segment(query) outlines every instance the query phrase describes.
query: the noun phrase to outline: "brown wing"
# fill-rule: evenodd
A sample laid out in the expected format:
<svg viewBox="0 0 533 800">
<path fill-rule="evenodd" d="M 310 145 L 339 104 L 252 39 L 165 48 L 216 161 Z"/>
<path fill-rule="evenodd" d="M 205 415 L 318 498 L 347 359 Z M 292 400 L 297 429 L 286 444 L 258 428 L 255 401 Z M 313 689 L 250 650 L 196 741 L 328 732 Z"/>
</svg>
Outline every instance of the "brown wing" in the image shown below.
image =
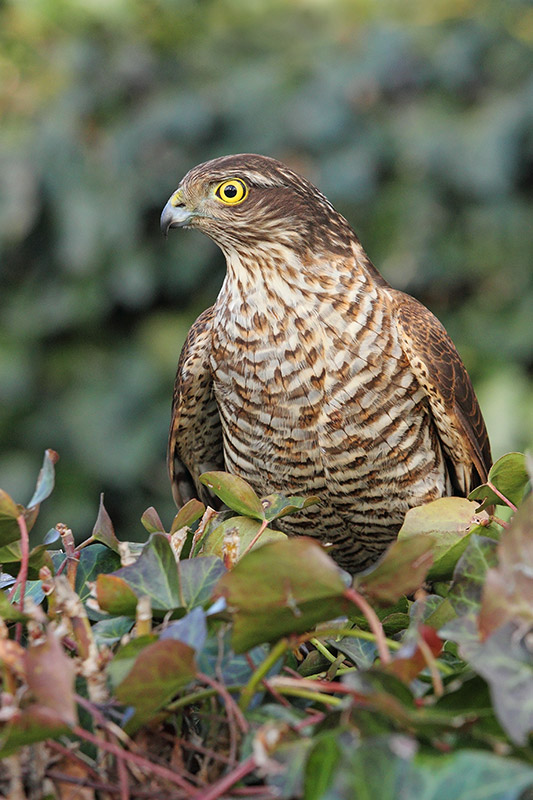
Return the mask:
<svg viewBox="0 0 533 800">
<path fill-rule="evenodd" d="M 453 343 L 439 320 L 426 308 L 413 298 L 398 291 L 390 290 L 395 305 L 403 349 L 420 384 L 427 393 L 429 404 L 445 455 L 451 469 L 452 482 L 460 493 L 466 495 L 475 486 L 485 481 L 492 462 L 488 435 L 478 402 L 468 374 Z"/>
<path fill-rule="evenodd" d="M 175 380 L 167 459 L 168 469 L 175 501 L 179 507 L 193 497 L 199 497 L 205 502 L 212 502 L 209 492 L 197 479 L 204 471 L 224 469 L 221 424 L 217 405 L 215 400 L 209 364 L 213 308 L 210 307 L 200 315 L 191 328 L 181 352 Z"/>
</svg>

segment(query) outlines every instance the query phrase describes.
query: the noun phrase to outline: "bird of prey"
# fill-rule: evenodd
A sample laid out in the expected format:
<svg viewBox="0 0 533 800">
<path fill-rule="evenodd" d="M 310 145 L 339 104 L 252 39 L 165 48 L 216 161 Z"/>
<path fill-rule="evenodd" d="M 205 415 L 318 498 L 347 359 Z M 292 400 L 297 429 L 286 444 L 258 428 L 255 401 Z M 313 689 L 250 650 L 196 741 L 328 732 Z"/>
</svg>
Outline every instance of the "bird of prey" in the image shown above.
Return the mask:
<svg viewBox="0 0 533 800">
<path fill-rule="evenodd" d="M 176 376 L 168 450 L 169 473 L 178 506 L 195 495 L 208 500 L 207 490 L 198 480 L 203 471 L 223 469 L 246 479 L 261 497 L 275 492 L 320 496 L 321 503 L 279 520 L 279 528 L 288 534 L 307 534 L 332 543 L 331 553 L 340 566 L 353 572 L 371 565 L 395 537 L 408 509 L 450 494 L 464 496 L 485 477 L 492 461 L 486 428 L 469 376 L 445 329 L 432 313 L 415 299 L 390 286 L 371 263 L 353 229 L 314 185 L 277 160 L 251 153 L 221 157 L 196 166 L 182 180 L 160 215 L 163 232 L 175 227 L 196 228 L 213 239 L 226 255 L 227 273 L 217 300 L 193 323 L 182 350 Z"/>
</svg>

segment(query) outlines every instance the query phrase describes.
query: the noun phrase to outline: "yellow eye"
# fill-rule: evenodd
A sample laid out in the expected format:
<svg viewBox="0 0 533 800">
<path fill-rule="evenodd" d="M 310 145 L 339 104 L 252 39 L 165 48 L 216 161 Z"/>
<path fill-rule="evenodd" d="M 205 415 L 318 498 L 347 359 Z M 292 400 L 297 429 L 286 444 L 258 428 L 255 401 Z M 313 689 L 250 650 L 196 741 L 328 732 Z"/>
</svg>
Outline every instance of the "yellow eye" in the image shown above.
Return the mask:
<svg viewBox="0 0 533 800">
<path fill-rule="evenodd" d="M 239 179 L 230 179 L 219 184 L 215 191 L 215 194 L 219 200 L 226 204 L 233 205 L 241 203 L 246 197 L 248 193 L 248 189 L 245 183 Z"/>
</svg>

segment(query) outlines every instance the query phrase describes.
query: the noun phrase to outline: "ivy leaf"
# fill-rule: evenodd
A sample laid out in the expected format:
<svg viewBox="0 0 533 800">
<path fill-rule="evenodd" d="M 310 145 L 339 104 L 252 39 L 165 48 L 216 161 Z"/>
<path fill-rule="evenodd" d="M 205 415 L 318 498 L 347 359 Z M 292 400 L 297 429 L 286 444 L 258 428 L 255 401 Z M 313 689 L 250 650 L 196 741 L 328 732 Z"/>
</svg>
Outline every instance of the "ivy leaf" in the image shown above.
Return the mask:
<svg viewBox="0 0 533 800">
<path fill-rule="evenodd" d="M 237 516 L 225 520 L 208 534 L 202 542 L 202 554 L 210 554 L 223 558 L 223 550 L 224 538 L 227 533 L 235 529 L 239 537 L 239 555 L 242 555 L 246 550 L 248 546 L 257 534 L 262 524 L 260 520 L 242 516 Z M 281 532 L 273 530 L 267 527 L 262 533 L 260 537 L 254 545 L 252 550 L 262 546 L 268 542 L 286 540 L 287 536 Z"/>
<path fill-rule="evenodd" d="M 188 527 L 202 517 L 206 509 L 204 504 L 194 498 L 192 498 L 178 511 L 173 520 L 170 531 L 171 534 L 184 527 Z"/>
<path fill-rule="evenodd" d="M 93 636 L 97 645 L 103 645 L 110 646 L 120 641 L 124 635 L 130 632 L 134 623 L 130 617 L 124 616 L 113 616 L 115 617 L 103 619 L 95 623 L 92 627 Z"/>
<path fill-rule="evenodd" d="M 110 573 L 120 567 L 120 558 L 116 553 L 103 544 L 96 543 L 81 550 L 76 576 L 75 589 L 81 600 L 85 605 L 91 596 L 91 590 L 90 583 L 96 581 L 99 575 Z M 87 606 L 86 610 L 90 619 L 101 619 L 102 615 Z"/>
<path fill-rule="evenodd" d="M 497 565 L 497 541 L 473 534 L 465 551 L 459 560 L 455 569 L 453 583 L 447 598 L 457 615 L 477 617 L 480 607 L 485 577 L 489 568 Z"/>
<path fill-rule="evenodd" d="M 160 640 L 171 639 L 180 641 L 192 648 L 198 653 L 202 651 L 207 639 L 207 629 L 206 616 L 204 610 L 200 607 L 196 607 L 185 616 L 169 624 L 160 635 Z"/>
<path fill-rule="evenodd" d="M 125 705 L 132 706 L 135 710 L 133 715 L 124 726 L 127 733 L 132 733 L 149 720 L 169 702 L 177 692 L 195 678 L 196 672 L 193 649 L 183 642 L 172 639 L 154 641 L 144 646 L 134 660 L 126 675 L 115 689 L 116 698 Z M 127 646 L 114 657 L 119 662 L 126 654 Z"/>
<path fill-rule="evenodd" d="M 480 629 L 484 638 L 510 619 L 519 620 L 528 625 L 533 625 L 533 575 L 531 569 L 533 562 L 533 495 L 531 495 L 515 515 L 510 527 L 502 538 L 498 548 L 498 566 L 488 570 L 483 591 L 479 622 Z"/>
<path fill-rule="evenodd" d="M 320 497 L 316 496 L 301 497 L 297 496 L 286 496 L 282 494 L 275 493 L 262 498 L 261 502 L 264 512 L 264 517 L 269 521 L 273 520 L 320 502 Z"/>
<path fill-rule="evenodd" d="M 137 598 L 147 595 L 150 599 L 153 611 L 167 611 L 183 607 L 184 603 L 180 589 L 180 585 L 176 561 L 167 538 L 164 534 L 155 533 L 150 536 L 139 557 L 133 564 L 119 569 L 109 575 L 99 575 L 97 579 L 97 595 L 99 606 L 109 611 L 123 615 L 135 614 L 135 605 L 132 600 L 132 594 Z M 119 609 L 110 602 L 112 593 L 118 593 L 125 602 L 120 604 Z M 124 584 L 130 589 L 129 596 L 125 596 Z"/>
<path fill-rule="evenodd" d="M 495 493 L 494 488 L 515 506 L 519 506 L 523 498 L 525 489 L 529 480 L 525 457 L 522 453 L 513 452 L 505 455 L 498 459 L 489 471 L 487 483 L 476 488 L 469 494 L 468 499 L 482 501 L 477 510 L 479 511 L 491 505 L 502 505 L 503 502 L 499 494 Z"/>
<path fill-rule="evenodd" d="M 145 529 L 150 533 L 154 533 L 159 532 L 164 533 L 165 529 L 159 515 L 154 507 L 148 507 L 141 517 L 141 522 Z"/>
<path fill-rule="evenodd" d="M 21 509 L 6 492 L 0 489 L 0 545 L 2 547 L 20 539 L 20 529 L 17 520 L 21 513 Z"/>
<path fill-rule="evenodd" d="M 102 492 L 100 496 L 100 501 L 98 515 L 92 533 L 93 538 L 97 541 L 101 542 L 116 553 L 119 553 L 119 542 L 116 536 L 112 522 L 104 505 L 104 496 Z"/>
<path fill-rule="evenodd" d="M 318 622 L 334 618 L 345 613 L 350 604 L 343 596 L 345 587 L 339 569 L 316 542 L 306 537 L 299 537 L 269 544 L 248 554 L 228 573 L 219 582 L 216 591 L 226 599 L 234 614 L 233 647 L 238 654 L 260 643 L 274 641 L 285 635 L 307 631 Z"/>
<path fill-rule="evenodd" d="M 464 498 L 454 497 L 444 497 L 422 506 L 416 507 L 408 511 L 398 535 L 399 540 L 408 539 L 422 534 L 432 539 L 433 563 L 427 577 L 431 580 L 445 580 L 451 577 L 454 567 L 467 546 L 470 535 L 474 529 L 479 530 L 480 517 L 476 514 L 477 504 Z"/>
<path fill-rule="evenodd" d="M 396 602 L 402 595 L 411 593 L 421 586 L 427 574 L 432 562 L 432 541 L 427 536 L 419 535 L 393 542 L 380 561 L 368 570 L 356 576 L 355 583 L 360 590 L 377 602 L 384 605 Z"/>
<path fill-rule="evenodd" d="M 533 654 L 530 641 L 519 625 L 513 622 L 507 622 L 480 645 L 471 649 L 465 648 L 464 655 L 477 673 L 481 675 L 488 682 L 496 714 L 501 724 L 516 745 L 525 745 L 529 735 L 533 730 Z"/>
<path fill-rule="evenodd" d="M 54 450 L 46 449 L 44 457 L 43 464 L 38 476 L 36 488 L 32 497 L 28 505 L 28 509 L 37 506 L 42 502 L 50 495 L 54 488 L 55 476 L 54 466 L 59 459 L 59 455 Z"/>
<path fill-rule="evenodd" d="M 206 486 L 230 508 L 239 514 L 253 517 L 262 520 L 266 518 L 260 498 L 249 484 L 238 476 L 221 471 L 204 472 L 198 480 Z"/>
<path fill-rule="evenodd" d="M 25 651 L 24 664 L 27 684 L 38 704 L 51 710 L 68 725 L 73 724 L 77 721 L 76 706 L 74 695 L 74 662 L 66 655 L 55 634 L 49 630 L 43 643 L 32 646 Z"/>
<path fill-rule="evenodd" d="M 226 571 L 223 563 L 217 556 L 209 556 L 200 558 L 188 559 L 181 561 L 178 568 L 181 587 L 181 595 L 184 607 L 191 609 L 196 606 L 203 606 L 210 602 L 215 588 L 219 580 Z"/>
</svg>

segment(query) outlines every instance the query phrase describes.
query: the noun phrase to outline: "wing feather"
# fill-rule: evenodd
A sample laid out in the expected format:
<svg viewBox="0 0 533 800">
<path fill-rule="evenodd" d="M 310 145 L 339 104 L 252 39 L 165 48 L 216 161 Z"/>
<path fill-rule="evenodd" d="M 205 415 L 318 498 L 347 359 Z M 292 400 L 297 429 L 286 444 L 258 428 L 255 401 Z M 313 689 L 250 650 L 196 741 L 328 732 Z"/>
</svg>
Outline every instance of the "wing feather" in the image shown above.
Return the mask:
<svg viewBox="0 0 533 800">
<path fill-rule="evenodd" d="M 205 471 L 224 469 L 221 422 L 214 394 L 209 362 L 213 311 L 211 306 L 200 315 L 190 329 L 180 355 L 175 382 L 168 445 L 167 464 L 175 502 L 180 506 L 193 497 L 198 497 L 204 502 L 212 504 L 212 499 L 206 487 L 199 483 L 198 477 Z"/>
<path fill-rule="evenodd" d="M 398 325 L 403 349 L 420 384 L 427 393 L 429 404 L 444 453 L 452 471 L 452 481 L 461 494 L 467 494 L 474 486 L 485 481 L 492 462 L 488 435 L 479 405 L 469 376 L 453 343 L 441 323 L 427 308 L 410 296 L 392 289 L 390 293 L 395 305 Z"/>
</svg>

